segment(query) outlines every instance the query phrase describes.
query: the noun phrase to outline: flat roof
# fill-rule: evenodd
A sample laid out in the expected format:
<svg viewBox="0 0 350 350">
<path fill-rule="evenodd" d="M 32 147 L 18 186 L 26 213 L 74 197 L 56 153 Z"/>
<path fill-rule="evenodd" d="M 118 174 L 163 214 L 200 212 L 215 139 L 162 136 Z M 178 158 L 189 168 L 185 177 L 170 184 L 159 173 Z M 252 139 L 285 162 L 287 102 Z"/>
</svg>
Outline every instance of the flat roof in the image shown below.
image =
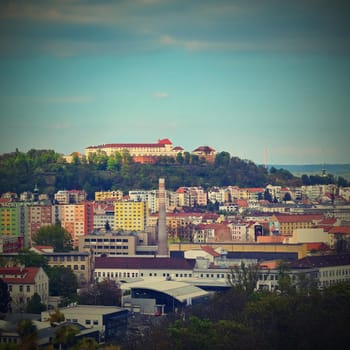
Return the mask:
<svg viewBox="0 0 350 350">
<path fill-rule="evenodd" d="M 210 294 L 206 291 L 205 291 L 200 288 L 184 282 L 160 279 L 158 280 L 153 279 L 149 281 L 145 280 L 131 283 L 125 283 L 121 285 L 121 290 L 126 290 L 136 288 L 148 289 L 151 290 L 167 294 L 181 302 L 185 301 L 189 298 L 203 297 Z"/>
<path fill-rule="evenodd" d="M 90 314 L 92 313 L 97 315 L 101 315 L 113 313 L 122 311 L 125 310 L 119 307 L 109 306 L 89 305 L 78 305 L 74 306 L 61 308 L 59 310 L 65 314 L 70 312 L 82 315 L 83 314 Z"/>
</svg>

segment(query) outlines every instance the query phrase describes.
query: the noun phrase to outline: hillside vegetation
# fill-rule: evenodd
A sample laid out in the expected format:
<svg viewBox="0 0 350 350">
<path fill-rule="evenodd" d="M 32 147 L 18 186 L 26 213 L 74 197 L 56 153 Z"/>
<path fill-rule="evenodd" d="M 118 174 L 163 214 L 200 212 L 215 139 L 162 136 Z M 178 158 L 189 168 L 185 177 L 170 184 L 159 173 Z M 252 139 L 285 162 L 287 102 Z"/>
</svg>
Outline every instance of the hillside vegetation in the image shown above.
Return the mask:
<svg viewBox="0 0 350 350">
<path fill-rule="evenodd" d="M 31 150 L 25 153 L 17 150 L 0 156 L 0 194 L 9 191 L 19 193 L 26 191 L 32 191 L 37 184 L 40 192 L 51 196 L 58 190 L 82 189 L 86 191 L 89 199 L 93 199 L 95 191 L 115 189 L 126 192 L 131 189 L 157 189 L 159 177 L 164 177 L 166 181 L 166 187 L 172 191 L 182 186 L 201 186 L 206 189 L 213 186 L 221 186 L 236 185 L 242 187 L 263 187 L 269 184 L 287 186 L 299 186 L 303 184 L 328 183 L 335 183 L 341 181 L 342 185 L 347 185 L 346 180 L 329 175 L 325 177 L 304 175 L 300 178 L 293 176 L 288 170 L 271 168 L 268 172 L 264 166 L 258 165 L 251 161 L 233 157 L 227 152 L 218 153 L 213 164 L 188 153 L 180 154 L 175 158 L 160 157 L 156 164 L 144 164 L 134 163 L 127 152 L 122 154 L 117 153 L 109 157 L 102 153 L 93 155 L 88 159 L 75 156 L 72 163 L 67 163 L 61 155 L 52 150 Z"/>
</svg>

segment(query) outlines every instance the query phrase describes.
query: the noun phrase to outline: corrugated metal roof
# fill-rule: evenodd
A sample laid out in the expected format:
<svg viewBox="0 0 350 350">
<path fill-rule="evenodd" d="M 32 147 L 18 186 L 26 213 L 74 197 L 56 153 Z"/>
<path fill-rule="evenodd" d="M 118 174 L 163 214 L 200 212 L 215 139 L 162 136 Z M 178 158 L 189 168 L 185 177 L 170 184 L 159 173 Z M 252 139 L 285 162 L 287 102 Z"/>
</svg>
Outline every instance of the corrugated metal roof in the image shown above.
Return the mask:
<svg viewBox="0 0 350 350">
<path fill-rule="evenodd" d="M 209 293 L 195 286 L 188 284 L 184 282 L 161 280 L 156 280 L 152 279 L 152 281 L 146 281 L 131 283 L 122 284 L 121 288 L 125 290 L 136 288 L 148 289 L 151 290 L 167 294 L 181 302 L 183 302 L 190 298 L 194 298 L 207 296 Z"/>
</svg>

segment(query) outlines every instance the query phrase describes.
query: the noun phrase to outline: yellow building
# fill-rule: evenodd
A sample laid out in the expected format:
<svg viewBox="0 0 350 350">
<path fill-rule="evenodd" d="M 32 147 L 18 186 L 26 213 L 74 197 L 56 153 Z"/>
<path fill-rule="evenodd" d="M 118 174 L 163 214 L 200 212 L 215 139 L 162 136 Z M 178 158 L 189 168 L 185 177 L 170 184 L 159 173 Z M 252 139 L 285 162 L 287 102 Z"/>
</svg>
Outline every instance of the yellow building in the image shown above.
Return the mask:
<svg viewBox="0 0 350 350">
<path fill-rule="evenodd" d="M 294 215 L 274 214 L 271 219 L 270 226 L 270 233 L 273 234 L 288 235 L 292 235 L 295 229 L 306 229 L 310 228 L 315 227 L 316 224 L 324 219 L 324 216 L 320 214 L 312 214 L 302 215 L 300 214 Z"/>
<path fill-rule="evenodd" d="M 123 192 L 119 190 L 115 191 L 103 191 L 95 192 L 95 201 L 102 201 L 110 199 L 113 199 L 119 201 L 123 199 Z"/>
<path fill-rule="evenodd" d="M 115 212 L 114 221 L 114 228 L 117 232 L 119 230 L 130 231 L 144 231 L 147 225 L 149 213 L 148 206 L 148 202 L 140 202 L 124 201 L 122 202 L 115 202 L 114 205 Z"/>
</svg>

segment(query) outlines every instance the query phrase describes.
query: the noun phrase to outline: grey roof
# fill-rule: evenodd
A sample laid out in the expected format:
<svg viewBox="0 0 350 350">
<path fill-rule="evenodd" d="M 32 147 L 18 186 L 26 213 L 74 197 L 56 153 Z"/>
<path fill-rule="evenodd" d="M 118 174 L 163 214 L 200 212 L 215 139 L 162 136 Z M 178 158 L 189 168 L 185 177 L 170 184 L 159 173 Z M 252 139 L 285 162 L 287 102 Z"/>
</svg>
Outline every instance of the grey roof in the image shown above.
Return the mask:
<svg viewBox="0 0 350 350">
<path fill-rule="evenodd" d="M 125 290 L 137 288 L 147 289 L 167 294 L 181 302 L 183 302 L 190 298 L 194 298 L 207 296 L 209 293 L 197 287 L 184 282 L 173 281 L 163 280 L 156 280 L 152 279 L 151 281 L 145 281 L 130 283 L 126 283 L 121 285 L 121 289 Z"/>
<path fill-rule="evenodd" d="M 172 258 L 154 257 L 95 257 L 95 268 L 112 268 L 135 269 L 156 269 L 160 270 L 165 269 L 172 269 L 193 270 L 195 263 L 195 259 Z"/>
</svg>

